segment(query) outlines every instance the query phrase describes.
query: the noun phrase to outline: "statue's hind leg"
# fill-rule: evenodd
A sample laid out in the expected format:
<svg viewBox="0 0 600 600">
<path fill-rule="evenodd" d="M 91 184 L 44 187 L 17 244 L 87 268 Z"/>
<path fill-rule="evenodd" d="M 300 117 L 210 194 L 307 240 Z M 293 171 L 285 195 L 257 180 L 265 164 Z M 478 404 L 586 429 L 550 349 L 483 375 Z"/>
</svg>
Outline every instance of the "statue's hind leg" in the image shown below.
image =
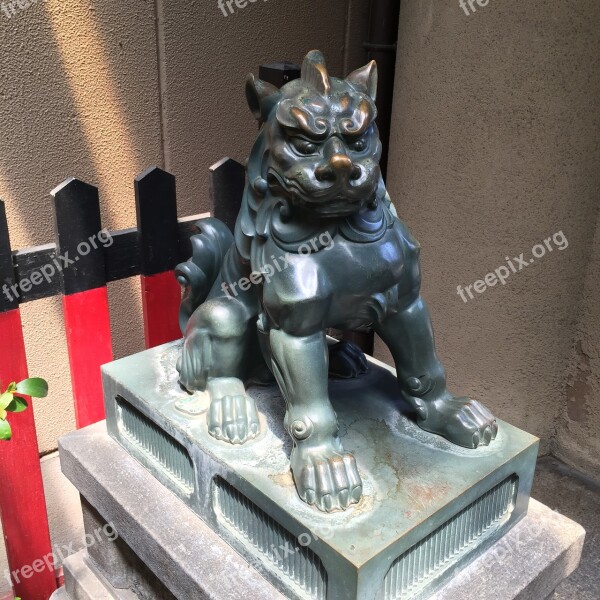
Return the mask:
<svg viewBox="0 0 600 600">
<path fill-rule="evenodd" d="M 455 444 L 469 448 L 476 448 L 481 445 L 487 445 L 496 437 L 498 426 L 494 417 L 486 407 L 477 401 L 466 397 L 455 397 L 447 390 L 445 370 L 436 354 L 433 333 L 427 308 L 421 297 L 417 296 L 412 303 L 377 324 L 376 331 L 388 346 L 395 360 L 398 378 L 404 397 L 411 403 L 417 413 L 419 426 L 428 431 L 441 435 Z"/>
<path fill-rule="evenodd" d="M 433 330 L 427 306 L 420 295 L 421 283 L 418 246 L 405 230 L 407 245 L 405 255 L 406 266 L 404 279 L 394 291 L 396 298 L 396 309 L 389 312 L 374 328 L 388 346 L 395 360 L 398 379 L 403 396 L 415 409 L 420 427 L 433 433 L 439 434 L 455 444 L 469 448 L 476 448 L 481 445 L 488 445 L 496 437 L 498 430 L 496 419 L 484 405 L 470 398 L 453 396 L 447 389 L 445 370 L 436 353 Z"/>
<path fill-rule="evenodd" d="M 246 394 L 243 382 L 248 370 L 247 352 L 252 336 L 249 313 L 240 301 L 226 296 L 206 301 L 193 314 L 187 326 L 183 348 L 177 364 L 181 385 L 190 391 L 199 390 L 208 392 L 211 402 L 207 418 L 209 433 L 217 439 L 240 445 L 258 435 L 260 426 L 254 400 Z"/>
</svg>

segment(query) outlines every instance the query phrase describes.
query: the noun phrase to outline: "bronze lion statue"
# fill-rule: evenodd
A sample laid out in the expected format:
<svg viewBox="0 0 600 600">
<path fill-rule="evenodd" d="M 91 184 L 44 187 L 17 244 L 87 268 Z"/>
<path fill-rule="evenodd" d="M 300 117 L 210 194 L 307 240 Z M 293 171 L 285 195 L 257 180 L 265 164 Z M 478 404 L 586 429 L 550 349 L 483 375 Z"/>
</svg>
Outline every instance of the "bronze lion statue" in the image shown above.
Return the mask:
<svg viewBox="0 0 600 600">
<path fill-rule="evenodd" d="M 275 376 L 286 403 L 285 427 L 293 440 L 291 467 L 299 496 L 306 502 L 324 511 L 344 509 L 360 500 L 363 487 L 354 457 L 341 446 L 336 415 L 328 397 L 328 376 L 358 377 L 367 367 L 364 356 L 356 347 L 344 342 L 329 346 L 326 334 L 328 328 L 351 330 L 373 328 L 391 350 L 397 371 L 399 393 L 414 407 L 420 427 L 470 449 L 491 443 L 499 429 L 492 414 L 478 401 L 452 395 L 447 389 L 445 371 L 436 354 L 430 316 L 420 293 L 419 245 L 395 212 L 380 172 L 381 145 L 375 123 L 377 71 L 374 61 L 342 79 L 329 76 L 322 53 L 312 50 L 303 62 L 301 77 L 278 89 L 250 75 L 245 90 L 251 111 L 262 126 L 247 165 L 247 182 L 234 236 L 216 219 L 201 220 L 198 234 L 192 237 L 193 257 L 175 270 L 185 289 L 180 316 L 184 342 L 177 366 L 180 384 L 189 391 L 207 391 L 211 402 L 207 417 L 209 434 L 222 441 L 241 445 L 261 433 L 255 402 L 246 392 L 245 384 Z"/>
</svg>

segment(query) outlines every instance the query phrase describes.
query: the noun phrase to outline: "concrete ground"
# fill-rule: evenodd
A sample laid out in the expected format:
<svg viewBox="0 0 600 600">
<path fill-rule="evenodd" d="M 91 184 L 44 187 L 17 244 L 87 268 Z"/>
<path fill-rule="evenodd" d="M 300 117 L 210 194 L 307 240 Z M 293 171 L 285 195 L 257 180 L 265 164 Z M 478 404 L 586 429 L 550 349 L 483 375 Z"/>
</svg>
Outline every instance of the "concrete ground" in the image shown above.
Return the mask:
<svg viewBox="0 0 600 600">
<path fill-rule="evenodd" d="M 566 580 L 562 583 L 548 600 L 600 600 L 600 486 L 553 457 L 542 457 L 538 463 L 532 496 L 548 506 L 582 525 L 587 533 L 580 567 Z"/>
</svg>

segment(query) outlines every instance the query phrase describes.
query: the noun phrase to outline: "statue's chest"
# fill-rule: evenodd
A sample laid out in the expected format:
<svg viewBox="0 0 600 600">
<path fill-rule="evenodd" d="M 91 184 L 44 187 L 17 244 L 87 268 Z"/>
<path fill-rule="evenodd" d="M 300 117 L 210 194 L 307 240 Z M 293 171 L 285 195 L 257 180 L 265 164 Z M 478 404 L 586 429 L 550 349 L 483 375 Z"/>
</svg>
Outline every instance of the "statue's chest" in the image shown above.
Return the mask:
<svg viewBox="0 0 600 600">
<path fill-rule="evenodd" d="M 363 242 L 352 241 L 340 235 L 329 238 L 328 243 L 311 246 L 307 243 L 301 252 L 286 252 L 270 239 L 263 247 L 259 258 L 253 266 L 255 270 L 268 271 L 266 286 L 271 287 L 274 295 L 284 302 L 292 298 L 297 302 L 328 298 L 331 302 L 339 298 L 360 300 L 382 293 L 399 283 L 406 268 L 402 235 L 397 227 L 391 227 L 379 241 Z"/>
<path fill-rule="evenodd" d="M 332 287 L 334 291 L 334 296 L 348 296 L 369 297 L 375 294 L 384 292 L 399 282 L 405 269 L 405 265 L 402 240 L 392 228 L 384 237 L 376 242 L 366 243 L 353 242 L 337 236 L 329 249 L 319 252 L 315 259 L 322 254 L 320 267 L 323 277 Z"/>
</svg>

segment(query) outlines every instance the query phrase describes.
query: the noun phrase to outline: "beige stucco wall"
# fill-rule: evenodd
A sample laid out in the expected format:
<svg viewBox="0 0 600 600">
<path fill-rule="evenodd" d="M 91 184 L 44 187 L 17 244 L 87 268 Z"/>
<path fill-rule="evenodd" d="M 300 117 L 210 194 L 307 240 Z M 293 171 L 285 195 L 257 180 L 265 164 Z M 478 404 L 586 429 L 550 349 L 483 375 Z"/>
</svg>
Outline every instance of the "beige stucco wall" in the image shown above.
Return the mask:
<svg viewBox="0 0 600 600">
<path fill-rule="evenodd" d="M 84 534 L 79 493 L 71 483 L 62 475 L 58 453 L 53 453 L 42 458 L 41 463 L 42 476 L 46 494 L 49 524 L 54 553 L 61 564 L 63 559 L 84 546 Z M 7 577 L 8 563 L 3 542 L 0 546 L 0 600 L 13 600 L 12 590 Z M 0 539 L 4 541 L 2 526 L 0 522 Z"/>
<path fill-rule="evenodd" d="M 363 63 L 368 0 L 335 0 L 325 3 L 314 0 L 253 2 L 225 18 L 215 1 L 169 3 L 162 0 L 126 3 L 109 0 L 39 0 L 9 18 L 0 10 L 0 112 L 2 119 L 0 142 L 0 196 L 6 203 L 13 249 L 53 241 L 50 190 L 71 174 L 99 187 L 104 225 L 114 230 L 135 225 L 133 178 L 151 164 L 167 168 L 177 176 L 180 215 L 196 214 L 208 208 L 208 166 L 225 155 L 244 161 L 256 132 L 256 124 L 245 105 L 244 84 L 247 73 L 258 70 L 259 63 L 285 60 L 299 62 L 308 50 L 317 47 L 325 52 L 333 73 L 344 74 Z M 73 406 L 60 298 L 52 298 L 21 305 L 30 372 L 50 382 L 50 397 L 34 403 L 40 449 L 45 454 L 56 449 L 56 438 L 74 428 Z M 144 348 L 138 282 L 136 278 L 109 285 L 114 355 L 122 356 Z M 68 488 L 55 467 L 56 476 L 47 490 L 50 507 L 58 507 L 52 524 L 61 522 L 60 506 L 65 514 L 77 513 Z M 64 492 L 70 503 L 61 505 L 59 496 Z M 6 568 L 0 552 L 0 575 Z M 0 598 L 6 586 L 0 579 Z"/>
<path fill-rule="evenodd" d="M 600 45 L 600 4 L 595 0 L 568 2 L 493 0 L 467 17 L 456 0 L 402 0 L 394 114 L 388 183 L 399 212 L 422 244 L 423 289 L 433 315 L 440 353 L 445 361 L 453 390 L 482 399 L 499 417 L 542 437 L 544 452 L 552 445 L 558 415 L 563 415 L 558 448 L 580 467 L 582 450 L 590 463 L 599 464 L 597 431 L 600 426 L 598 295 L 600 291 L 598 238 L 594 257 L 590 253 L 599 206 L 598 99 L 600 95 L 600 73 L 596 67 Z M 469 286 L 522 252 L 530 259 L 532 246 L 562 230 L 569 248 L 550 252 L 499 284 L 463 302 L 457 293 L 457 285 Z M 575 388 L 566 386 L 574 339 L 579 339 Z"/>
<path fill-rule="evenodd" d="M 103 224 L 114 230 L 135 225 L 133 177 L 150 165 L 165 166 L 177 176 L 180 215 L 196 214 L 208 209 L 208 167 L 225 154 L 244 161 L 257 128 L 245 104 L 243 87 L 246 75 L 263 63 L 284 59 L 299 62 L 308 50 L 318 46 L 326 53 L 333 72 L 341 74 L 359 65 L 365 56 L 362 48 L 369 0 L 340 0 L 324 4 L 311 0 L 290 3 L 254 2 L 226 17 L 215 2 L 178 3 L 142 2 L 125 5 L 114 0 L 99 2 L 44 0 L 16 13 L 10 20 L 0 11 L 0 41 L 4 56 L 0 65 L 0 110 L 3 117 L 0 141 L 0 197 L 6 201 L 13 249 L 53 241 L 50 189 L 71 174 L 100 187 Z M 44 453 L 56 448 L 56 438 L 74 427 L 67 355 L 59 298 L 22 305 L 30 372 L 50 380 L 50 397 L 35 404 L 40 448 Z M 142 349 L 143 340 L 137 279 L 109 285 L 115 354 L 119 356 Z"/>
<path fill-rule="evenodd" d="M 566 400 L 562 402 L 553 450 L 558 457 L 580 469 L 600 482 L 600 300 L 600 219 L 597 220 L 596 232 L 587 267 L 586 280 L 574 340 L 566 390 Z"/>
<path fill-rule="evenodd" d="M 111 0 L 91 4 L 77 0 L 68 3 L 46 0 L 18 13 L 10 19 L 0 13 L 0 39 L 4 57 L 0 66 L 1 82 L 0 109 L 4 119 L 0 141 L 0 195 L 6 202 L 12 244 L 14 249 L 53 241 L 50 189 L 72 174 L 100 188 L 104 224 L 110 228 L 121 228 L 135 224 L 132 178 L 150 164 L 161 164 L 162 156 L 154 9 L 151 3 L 134 3 L 124 11 L 122 4 Z M 21 306 L 30 372 L 48 379 L 51 391 L 47 399 L 35 402 L 40 450 L 45 453 L 56 447 L 56 438 L 74 427 L 73 407 L 60 298 L 50 298 Z M 126 292 L 119 301 L 136 306 L 136 281 L 110 286 Z M 140 340 L 141 334 L 130 336 L 128 321 L 119 318 L 114 330 L 117 347 L 125 336 Z M 112 302 L 118 302 L 111 288 Z M 142 348 L 134 342 L 131 347 Z"/>
<path fill-rule="evenodd" d="M 600 425 L 599 273 L 597 113 L 600 84 L 595 62 L 599 48 L 600 6 L 595 0 L 565 2 L 494 0 L 467 17 L 456 0 L 403 0 L 389 187 L 401 213 L 423 245 L 424 291 L 433 313 L 440 348 L 454 389 L 483 399 L 501 417 L 542 436 L 545 445 L 574 464 L 598 470 L 597 430 Z M 6 201 L 14 249 L 52 240 L 50 189 L 71 174 L 99 186 L 105 225 L 114 229 L 135 225 L 132 177 L 153 163 L 177 174 L 181 215 L 207 210 L 207 167 L 225 154 L 244 160 L 256 130 L 243 101 L 243 79 L 262 62 L 284 59 L 299 61 L 312 46 L 325 50 L 332 72 L 347 72 L 362 62 L 368 0 L 255 2 L 225 18 L 214 1 L 192 3 L 41 0 L 9 19 L 0 12 L 0 40 L 3 54 L 0 66 L 0 196 Z M 22 306 L 30 371 L 50 380 L 51 396 L 35 405 L 41 451 L 52 452 L 58 436 L 73 428 L 74 422 L 60 300 L 55 297 Z M 115 355 L 120 356 L 143 348 L 138 285 L 135 279 L 110 285 Z M 570 244 L 565 251 L 556 250 L 465 304 L 456 293 L 456 285 L 469 285 L 505 263 L 505 256 L 529 255 L 532 245 L 562 230 Z M 44 467 L 56 541 L 66 537 L 64 515 L 75 513 L 76 496 L 60 478 L 54 454 Z"/>
<path fill-rule="evenodd" d="M 344 74 L 364 62 L 363 42 L 368 0 L 336 1 L 321 3 L 314 0 L 298 0 L 292 3 L 272 1 L 267 4 L 257 2 L 226 17 L 217 9 L 216 1 L 196 3 L 192 14 L 188 3 L 165 3 L 163 16 L 164 38 L 163 50 L 165 67 L 162 73 L 166 147 L 166 167 L 178 177 L 178 193 L 181 214 L 191 214 L 207 210 L 208 166 L 225 155 L 244 162 L 256 135 L 256 127 L 251 119 L 243 92 L 243 84 L 248 73 L 253 70 L 258 75 L 258 65 L 285 58 L 300 63 L 309 46 L 323 50 L 331 73 Z"/>
</svg>

